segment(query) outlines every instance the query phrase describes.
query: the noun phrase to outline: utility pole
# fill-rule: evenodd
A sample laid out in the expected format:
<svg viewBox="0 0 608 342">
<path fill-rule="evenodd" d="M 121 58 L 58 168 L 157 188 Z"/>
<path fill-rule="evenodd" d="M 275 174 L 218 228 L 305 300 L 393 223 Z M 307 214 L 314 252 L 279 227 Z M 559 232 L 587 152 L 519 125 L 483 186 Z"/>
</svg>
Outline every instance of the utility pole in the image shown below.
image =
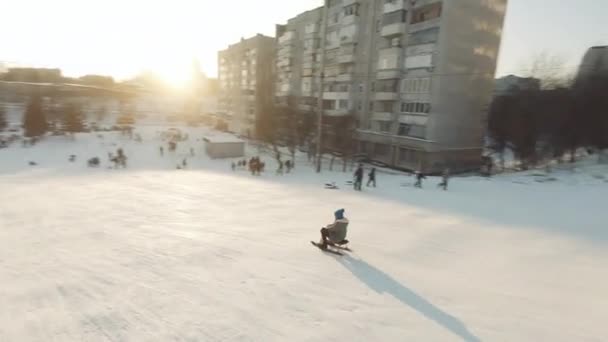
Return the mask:
<svg viewBox="0 0 608 342">
<path fill-rule="evenodd" d="M 321 22 L 321 36 L 320 43 L 321 47 L 319 75 L 318 108 L 317 136 L 316 149 L 317 156 L 316 165 L 316 172 L 321 173 L 322 153 L 322 136 L 323 114 L 323 94 L 324 88 L 323 83 L 324 77 L 325 55 L 326 33 L 327 26 L 328 6 L 329 0 L 325 0 L 324 3 Z"/>
</svg>

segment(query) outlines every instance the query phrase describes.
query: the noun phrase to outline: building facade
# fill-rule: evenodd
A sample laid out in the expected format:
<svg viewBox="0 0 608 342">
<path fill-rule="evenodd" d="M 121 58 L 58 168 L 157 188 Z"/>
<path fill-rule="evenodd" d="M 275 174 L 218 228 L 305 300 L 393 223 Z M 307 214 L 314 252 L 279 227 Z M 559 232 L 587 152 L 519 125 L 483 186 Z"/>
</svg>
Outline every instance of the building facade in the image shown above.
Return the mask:
<svg viewBox="0 0 608 342">
<path fill-rule="evenodd" d="M 290 100 L 302 109 L 318 109 L 318 98 L 322 98 L 323 122 L 331 122 L 337 118 L 352 116 L 355 121 L 358 150 L 373 159 L 395 167 L 426 172 L 437 172 L 447 167 L 457 170 L 473 169 L 479 165 L 485 130 L 483 126 L 485 111 L 491 100 L 494 87 L 494 76 L 507 0 L 327 0 L 324 6 L 299 15 L 277 29 L 277 79 L 275 95 L 280 103 Z"/>
<path fill-rule="evenodd" d="M 238 43 L 231 45 L 226 49 L 218 53 L 219 111 L 222 115 L 229 118 L 229 130 L 241 135 L 256 137 L 256 123 L 264 110 L 264 103 L 273 99 L 273 74 L 275 51 L 275 39 L 259 34 L 251 38 L 242 40 Z"/>
<path fill-rule="evenodd" d="M 579 84 L 579 85 L 594 76 L 608 76 L 608 46 L 593 46 L 585 54 L 582 60 L 576 77 L 575 84 Z"/>
</svg>

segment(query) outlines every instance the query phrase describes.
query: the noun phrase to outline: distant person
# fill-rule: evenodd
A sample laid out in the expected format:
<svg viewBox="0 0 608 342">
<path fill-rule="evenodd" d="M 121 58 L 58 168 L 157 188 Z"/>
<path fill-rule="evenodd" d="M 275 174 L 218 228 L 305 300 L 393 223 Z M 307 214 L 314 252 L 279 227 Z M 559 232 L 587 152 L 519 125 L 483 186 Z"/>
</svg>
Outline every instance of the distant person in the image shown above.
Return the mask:
<svg viewBox="0 0 608 342">
<path fill-rule="evenodd" d="M 182 167 L 185 169 L 187 166 L 187 160 L 185 157 L 182 162 Z"/>
<path fill-rule="evenodd" d="M 443 171 L 442 176 L 442 180 L 438 185 L 438 187 L 442 187 L 444 191 L 447 191 L 449 178 L 450 172 L 449 168 L 447 168 Z"/>
<path fill-rule="evenodd" d="M 234 162 L 233 163 L 232 161 L 231 166 L 232 171 L 235 171 L 236 166 Z M 240 161 L 239 162 L 240 164 Z"/>
<path fill-rule="evenodd" d="M 363 168 L 361 164 L 360 163 L 354 174 L 354 189 L 358 191 L 361 191 L 362 182 L 364 173 Z"/>
<path fill-rule="evenodd" d="M 366 185 L 368 187 L 371 185 L 369 184 L 373 184 L 373 187 L 376 187 L 376 170 L 373 166 L 368 175 L 368 181 Z"/>
<path fill-rule="evenodd" d="M 278 168 L 276 172 L 278 175 L 282 175 L 283 173 L 283 162 L 279 160 L 278 163 Z"/>
<path fill-rule="evenodd" d="M 160 146 L 159 149 L 160 155 L 163 156 L 164 154 L 164 150 L 163 146 Z"/>
<path fill-rule="evenodd" d="M 285 162 L 286 172 L 289 173 L 291 169 L 291 162 L 292 161 L 288 160 Z"/>
<path fill-rule="evenodd" d="M 416 181 L 414 185 L 415 187 L 422 188 L 422 180 L 426 178 L 426 177 L 422 172 L 418 171 L 416 171 L 415 176 L 416 177 Z"/>
</svg>

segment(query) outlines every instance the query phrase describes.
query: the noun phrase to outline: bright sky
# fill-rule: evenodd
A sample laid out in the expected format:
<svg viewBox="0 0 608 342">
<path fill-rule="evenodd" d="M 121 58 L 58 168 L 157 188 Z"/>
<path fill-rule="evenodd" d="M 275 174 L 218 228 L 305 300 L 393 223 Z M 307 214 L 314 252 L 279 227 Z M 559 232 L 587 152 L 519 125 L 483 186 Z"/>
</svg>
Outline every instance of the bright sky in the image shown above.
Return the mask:
<svg viewBox="0 0 608 342">
<path fill-rule="evenodd" d="M 118 78 L 125 78 L 144 70 L 152 70 L 175 82 L 187 78 L 194 58 L 199 59 L 203 71 L 212 77 L 217 74 L 216 52 L 241 39 L 258 33 L 274 35 L 275 23 L 281 23 L 301 12 L 321 5 L 323 0 L 232 0 L 226 1 L 190 0 L 3 0 L 0 6 L 2 17 L 0 21 L 0 61 L 16 62 L 36 66 L 60 67 L 66 75 L 75 76 L 90 73 L 110 74 Z M 605 15 L 608 11 L 608 0 L 583 0 L 569 1 L 547 0 L 510 0 L 503 38 L 498 74 L 516 73 L 526 66 L 528 60 L 538 53 L 545 51 L 563 58 L 568 66 L 576 66 L 585 50 L 592 45 L 608 45 L 608 27 L 605 23 Z"/>
</svg>

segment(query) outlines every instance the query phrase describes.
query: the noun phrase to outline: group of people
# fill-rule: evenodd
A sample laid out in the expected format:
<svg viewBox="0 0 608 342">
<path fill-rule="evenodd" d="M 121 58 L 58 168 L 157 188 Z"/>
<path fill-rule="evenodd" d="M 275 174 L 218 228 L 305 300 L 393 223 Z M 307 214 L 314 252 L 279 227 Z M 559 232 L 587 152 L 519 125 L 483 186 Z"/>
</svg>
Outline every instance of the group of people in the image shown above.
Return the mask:
<svg viewBox="0 0 608 342">
<path fill-rule="evenodd" d="M 353 184 L 356 191 L 361 191 L 364 174 L 364 172 L 362 164 L 359 164 L 358 168 L 355 171 L 353 177 L 354 175 L 354 180 Z M 376 171 L 375 167 L 372 167 L 368 174 L 368 180 L 366 186 L 369 187 L 371 183 L 372 187 L 376 187 Z"/>
<path fill-rule="evenodd" d="M 443 188 L 444 191 L 446 191 L 448 187 L 449 178 L 450 176 L 450 172 L 449 168 L 445 168 L 442 174 L 442 178 L 441 182 L 437 184 L 438 187 Z M 415 172 L 416 181 L 413 185 L 418 188 L 422 188 L 422 180 L 427 178 L 426 177 L 422 172 L 418 171 Z"/>
<path fill-rule="evenodd" d="M 364 175 L 364 170 L 362 164 L 359 164 L 353 175 L 354 180 L 353 182 L 354 190 L 361 192 Z M 436 185 L 442 189 L 447 191 L 450 174 L 449 168 L 446 168 L 442 174 L 441 182 Z M 371 186 L 376 187 L 376 168 L 372 167 L 368 174 L 368 180 L 366 184 L 367 187 Z M 416 179 L 414 186 L 418 188 L 422 188 L 422 181 L 427 178 L 422 172 L 416 171 L 414 175 Z"/>
<path fill-rule="evenodd" d="M 237 167 L 240 168 L 248 168 L 252 175 L 260 175 L 262 171 L 263 172 L 265 167 L 265 163 L 258 157 L 257 156 L 249 159 L 249 161 L 245 160 L 245 159 L 237 161 L 237 163 L 233 162 L 231 163 L 231 167 L 232 171 L 235 171 Z"/>
</svg>

